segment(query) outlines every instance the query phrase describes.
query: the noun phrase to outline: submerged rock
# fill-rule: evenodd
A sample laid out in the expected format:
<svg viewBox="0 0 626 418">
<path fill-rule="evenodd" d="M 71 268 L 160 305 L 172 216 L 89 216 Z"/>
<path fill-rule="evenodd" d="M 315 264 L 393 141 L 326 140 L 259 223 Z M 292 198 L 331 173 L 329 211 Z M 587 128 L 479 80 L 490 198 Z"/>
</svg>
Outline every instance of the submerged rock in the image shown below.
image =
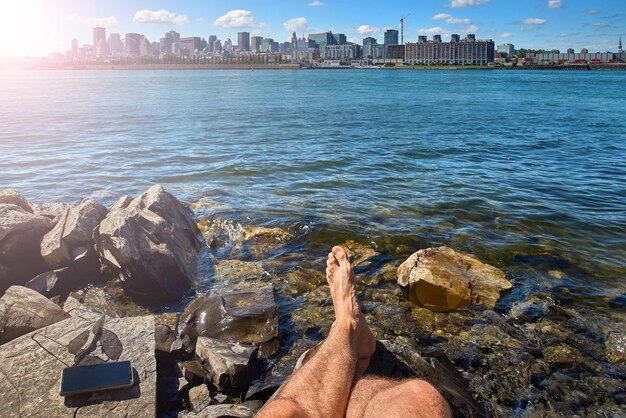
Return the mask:
<svg viewBox="0 0 626 418">
<path fill-rule="evenodd" d="M 0 363 L 2 367 L 2 377 L 0 381 L 0 417 L 35 416 L 60 417 L 135 417 L 154 416 L 156 412 L 156 363 L 154 351 L 154 320 L 152 316 L 129 318 L 105 318 L 103 325 L 96 333 L 92 332 L 94 325 L 102 319 L 102 315 L 84 311 L 77 315 L 18 338 L 0 347 Z M 135 384 L 130 388 L 68 397 L 59 396 L 59 391 L 62 369 L 67 366 L 100 363 L 119 360 L 131 360 Z M 75 355 L 68 350 L 70 343 L 88 330 L 88 337 Z"/>
<path fill-rule="evenodd" d="M 397 283 L 402 287 L 408 289 L 410 299 L 412 303 L 426 307 L 434 311 L 445 311 L 467 307 L 472 303 L 484 305 L 492 310 L 500 296 L 500 292 L 511 288 L 512 284 L 506 279 L 504 272 L 492 266 L 483 263 L 475 258 L 459 253 L 448 247 L 439 247 L 420 250 L 409 257 L 398 269 L 398 276 Z"/>
<path fill-rule="evenodd" d="M 58 306 L 36 291 L 20 286 L 11 286 L 0 299 L 0 344 L 4 344 L 20 336 L 47 326 L 68 318 L 70 316 Z"/>
<path fill-rule="evenodd" d="M 152 304 L 176 301 L 188 292 L 197 273 L 197 259 L 200 246 L 197 236 L 199 232 L 188 209 L 172 195 L 156 184 L 146 192 L 129 203 L 127 207 L 111 211 L 102 222 L 94 235 L 99 254 L 112 270 L 122 276 L 125 289 L 138 300 Z"/>
<path fill-rule="evenodd" d="M 274 297 L 273 285 L 262 285 L 250 289 L 238 290 L 216 289 L 200 296 L 187 306 L 180 318 L 179 333 L 183 338 L 188 352 L 193 352 L 193 347 L 198 336 L 216 338 L 225 341 L 259 345 L 261 356 L 269 356 L 277 350 L 278 326 L 278 310 Z"/>
<path fill-rule="evenodd" d="M 250 386 L 251 382 L 259 375 L 260 368 L 256 359 L 258 348 L 253 346 L 236 343 L 227 342 L 212 338 L 204 337 L 199 337 L 197 341 L 195 353 L 196 358 L 209 377 L 212 383 L 222 392 L 228 395 L 235 396 L 245 393 Z"/>
<path fill-rule="evenodd" d="M 558 345 L 546 347 L 543 352 L 544 360 L 553 368 L 557 368 L 569 366 L 582 360 L 582 356 L 578 350 L 565 344 L 558 344 Z"/>
</svg>

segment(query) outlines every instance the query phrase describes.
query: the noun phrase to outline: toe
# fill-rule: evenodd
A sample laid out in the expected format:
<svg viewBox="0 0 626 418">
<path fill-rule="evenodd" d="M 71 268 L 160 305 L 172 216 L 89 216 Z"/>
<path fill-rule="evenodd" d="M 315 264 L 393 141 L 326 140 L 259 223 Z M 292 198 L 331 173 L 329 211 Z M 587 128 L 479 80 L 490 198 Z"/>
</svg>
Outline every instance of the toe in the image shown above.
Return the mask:
<svg viewBox="0 0 626 418">
<path fill-rule="evenodd" d="M 342 247 L 336 246 L 332 248 L 332 253 L 339 263 L 343 263 L 348 261 L 348 257 L 346 252 Z"/>
</svg>

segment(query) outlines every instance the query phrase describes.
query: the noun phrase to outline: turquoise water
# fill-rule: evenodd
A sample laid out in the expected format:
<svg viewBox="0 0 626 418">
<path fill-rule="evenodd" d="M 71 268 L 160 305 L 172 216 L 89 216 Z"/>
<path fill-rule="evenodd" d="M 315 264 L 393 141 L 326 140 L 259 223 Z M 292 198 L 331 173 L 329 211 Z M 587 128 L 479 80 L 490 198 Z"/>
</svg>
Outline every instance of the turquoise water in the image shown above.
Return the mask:
<svg viewBox="0 0 626 418">
<path fill-rule="evenodd" d="M 110 205 L 122 193 L 136 195 L 158 182 L 189 204 L 206 197 L 213 203 L 196 214 L 227 226 L 258 225 L 282 228 L 295 235 L 293 241 L 273 255 L 288 265 L 269 272 L 277 276 L 301 266 L 322 270 L 324 255 L 332 245 L 351 239 L 375 248 L 381 255 L 371 268 L 357 271 L 371 281 L 386 263 L 397 264 L 418 248 L 446 244 L 504 269 L 516 285 L 496 309 L 505 316 L 514 303 L 540 299 L 571 310 L 603 330 L 584 341 L 602 349 L 607 332 L 623 329 L 626 282 L 626 72 L 420 71 L 106 71 L 0 72 L 0 188 L 15 188 L 33 202 L 56 201 L 78 202 L 82 197 L 95 197 Z M 513 407 L 503 394 L 493 394 L 491 411 L 504 416 L 543 402 L 536 411 L 586 413 L 567 395 L 550 393 L 550 382 L 573 391 L 598 391 L 591 383 L 569 387 L 552 370 L 537 382 L 540 398 L 526 380 L 508 384 L 519 398 Z M 489 378 L 472 360 L 453 358 L 457 341 L 463 348 L 477 344 L 466 322 L 461 331 L 445 328 L 445 320 L 437 338 L 428 340 L 445 348 L 458 366 L 463 365 L 476 392 Z M 292 302 L 279 286 L 284 354 L 298 337 L 320 339 L 325 329 L 300 334 L 285 320 L 285 311 L 296 313 L 316 297 L 306 294 Z M 583 357 L 596 366 L 572 372 L 582 383 L 613 373 L 604 359 L 579 347 Z M 387 337 L 411 333 L 388 326 L 375 313 L 379 302 L 365 290 L 359 295 L 374 327 Z M 376 288 L 387 295 L 388 316 L 409 309 L 398 298 L 392 278 Z M 520 324 L 532 346 L 548 346 L 559 341 L 578 347 L 561 335 L 532 340 L 536 328 Z M 550 311 L 544 321 L 572 330 L 572 317 Z M 599 403 L 611 411 L 623 396 L 607 389 Z M 503 358 L 518 359 L 525 347 L 501 347 Z M 202 269 L 200 288 L 210 287 L 211 269 Z M 489 353 L 492 373 L 503 374 L 494 360 Z M 415 322 L 402 316 L 397 323 Z"/>
</svg>

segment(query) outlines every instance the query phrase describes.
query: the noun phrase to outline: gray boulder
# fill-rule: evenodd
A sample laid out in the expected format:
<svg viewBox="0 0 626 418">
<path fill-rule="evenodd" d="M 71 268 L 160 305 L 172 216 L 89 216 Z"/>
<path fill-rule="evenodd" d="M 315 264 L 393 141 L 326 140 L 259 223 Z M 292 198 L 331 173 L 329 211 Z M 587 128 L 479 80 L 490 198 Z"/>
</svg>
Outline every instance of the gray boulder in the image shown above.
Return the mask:
<svg viewBox="0 0 626 418">
<path fill-rule="evenodd" d="M 425 307 L 433 311 L 440 312 L 468 307 L 471 303 L 483 305 L 492 310 L 499 298 L 502 291 L 510 289 L 512 285 L 501 270 L 481 262 L 475 258 L 455 251 L 447 246 L 420 250 L 409 257 L 398 269 L 398 276 L 397 283 L 408 291 L 410 302 Z"/>
<path fill-rule="evenodd" d="M 133 201 L 132 197 L 128 195 L 125 195 L 118 199 L 118 200 L 110 209 L 111 212 L 122 209 L 124 209 L 129 206 L 129 204 Z"/>
<path fill-rule="evenodd" d="M 4 266 L 5 272 L 0 274 L 0 279 L 4 278 L 0 283 L 0 293 L 12 284 L 22 284 L 31 279 L 36 275 L 47 270 L 46 266 L 39 252 L 39 244 L 43 236 L 52 228 L 53 224 L 49 218 L 33 214 L 20 206 L 8 203 L 0 203 L 0 264 Z"/>
<path fill-rule="evenodd" d="M 215 289 L 210 292 L 200 296 L 187 306 L 180 318 L 179 325 L 179 333 L 182 337 L 188 352 L 193 352 L 195 340 L 198 336 L 215 338 L 225 341 L 256 345 L 260 347 L 259 352 L 260 357 L 266 357 L 275 353 L 278 348 L 278 309 L 276 304 L 272 285 L 260 284 L 248 289 L 233 290 L 223 289 Z"/>
<path fill-rule="evenodd" d="M 114 272 L 122 276 L 125 290 L 137 300 L 151 304 L 172 302 L 179 299 L 188 292 L 197 274 L 197 259 L 200 246 L 198 238 L 199 232 L 194 222 L 191 211 L 160 186 L 156 185 L 121 209 L 111 210 L 94 233 L 94 239 L 100 256 Z"/>
<path fill-rule="evenodd" d="M 17 191 L 9 189 L 0 190 L 0 204 L 10 204 L 18 206 L 28 213 L 33 213 L 33 208 L 28 201 L 17 192 Z"/>
<path fill-rule="evenodd" d="M 210 380 L 222 393 L 233 396 L 236 396 L 246 392 L 252 381 L 259 376 L 260 368 L 257 359 L 258 348 L 247 345 L 242 345 L 238 343 L 232 343 L 206 337 L 198 337 L 195 355 L 198 362 L 206 372 Z"/>
<path fill-rule="evenodd" d="M 92 245 L 92 238 L 94 230 L 106 216 L 107 210 L 104 206 L 95 200 L 85 199 L 78 205 L 69 209 L 61 215 L 54 228 L 44 236 L 41 245 L 41 254 L 48 264 L 52 267 L 58 267 L 68 264 L 72 258 L 72 252 L 79 247 L 84 247 Z"/>
<path fill-rule="evenodd" d="M 91 330 L 103 316 L 83 310 L 80 314 L 26 335 L 0 346 L 0 362 L 2 370 L 0 381 L 0 417 L 44 416 L 49 417 L 140 417 L 156 416 L 156 362 L 154 352 L 154 320 L 153 316 L 121 318 L 105 318 L 103 326 L 95 335 Z M 133 366 L 134 384 L 131 388 L 67 397 L 60 396 L 59 391 L 62 369 L 67 366 L 99 363 L 130 360 Z M 88 330 L 88 338 L 76 354 L 71 354 L 68 349 L 69 343 Z"/>
<path fill-rule="evenodd" d="M 53 222 L 55 224 L 65 212 L 71 208 L 72 206 L 66 203 L 56 202 L 48 202 L 50 203 L 37 204 L 33 204 L 32 206 L 34 214 L 50 218 Z"/>
<path fill-rule="evenodd" d="M 165 325 L 160 324 L 155 326 L 155 338 L 156 350 L 167 353 L 182 352 L 183 345 L 181 339 L 177 337 L 174 333 L 169 327 Z"/>
<path fill-rule="evenodd" d="M 189 390 L 189 403 L 192 410 L 197 411 L 201 411 L 208 406 L 211 402 L 211 395 L 206 385 L 203 384 L 198 386 L 194 387 Z"/>
<path fill-rule="evenodd" d="M 70 316 L 58 306 L 34 290 L 19 286 L 11 286 L 0 299 L 0 344 L 4 344 L 20 336 L 30 332 L 47 326 L 68 318 Z"/>
</svg>

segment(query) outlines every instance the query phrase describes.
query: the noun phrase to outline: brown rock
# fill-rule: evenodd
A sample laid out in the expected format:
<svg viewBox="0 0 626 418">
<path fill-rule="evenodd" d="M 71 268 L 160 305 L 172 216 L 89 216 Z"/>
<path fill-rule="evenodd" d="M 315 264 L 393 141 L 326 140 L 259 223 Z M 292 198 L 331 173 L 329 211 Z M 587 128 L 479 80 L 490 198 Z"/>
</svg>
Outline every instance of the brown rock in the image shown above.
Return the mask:
<svg viewBox="0 0 626 418">
<path fill-rule="evenodd" d="M 208 389 L 206 385 L 203 384 L 192 388 L 189 391 L 189 400 L 191 409 L 195 411 L 201 411 L 211 403 L 211 396 Z"/>
<path fill-rule="evenodd" d="M 19 286 L 11 286 L 0 299 L 0 344 L 4 344 L 20 336 L 30 332 L 47 326 L 68 318 L 70 316 L 58 306 L 34 290 Z"/>
<path fill-rule="evenodd" d="M 510 289 L 512 285 L 501 270 L 481 262 L 475 258 L 459 253 L 448 247 L 439 247 L 420 250 L 409 257 L 398 269 L 398 276 L 397 283 L 408 290 L 411 302 L 438 312 L 467 307 L 472 303 L 484 305 L 488 308 L 493 308 L 499 297 L 502 290 Z"/>
<path fill-rule="evenodd" d="M 0 190 L 0 204 L 10 204 L 18 206 L 28 213 L 33 213 L 33 208 L 25 198 L 20 195 L 17 191 L 9 189 Z"/>
</svg>

